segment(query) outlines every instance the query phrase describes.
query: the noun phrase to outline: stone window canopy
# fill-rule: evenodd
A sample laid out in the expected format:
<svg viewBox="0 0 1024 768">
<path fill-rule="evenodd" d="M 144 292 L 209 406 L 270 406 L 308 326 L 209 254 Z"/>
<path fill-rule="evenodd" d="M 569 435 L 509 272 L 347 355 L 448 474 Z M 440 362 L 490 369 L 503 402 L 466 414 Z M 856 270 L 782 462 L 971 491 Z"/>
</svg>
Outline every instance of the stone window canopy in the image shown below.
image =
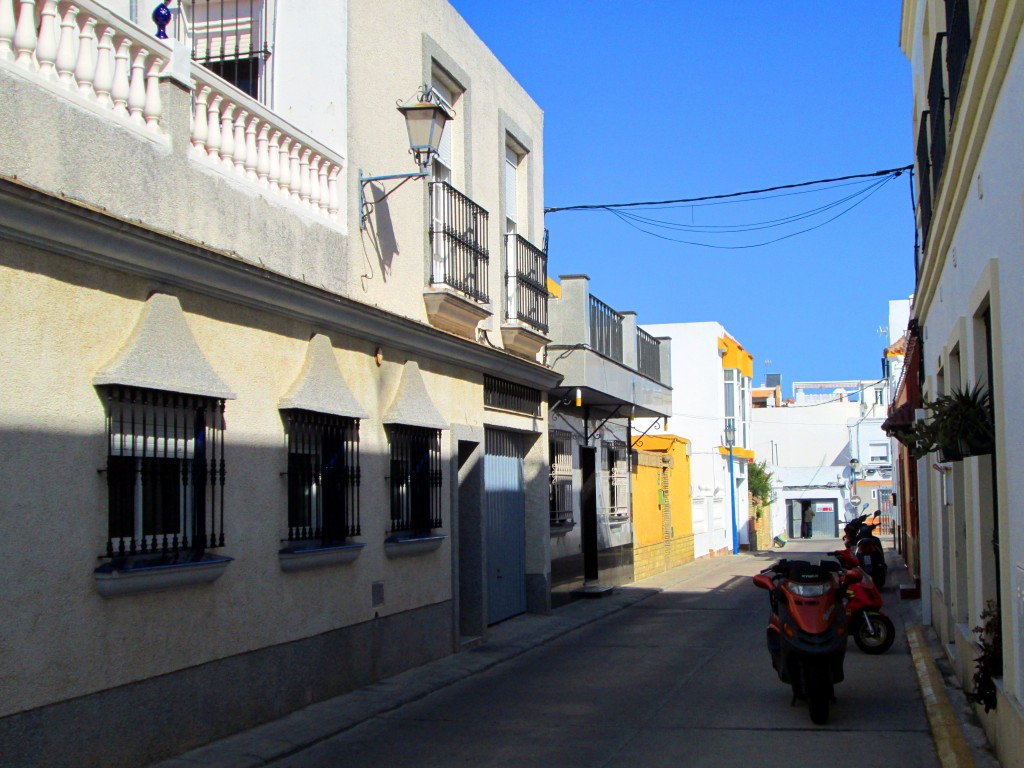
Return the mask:
<svg viewBox="0 0 1024 768">
<path fill-rule="evenodd" d="M 324 334 L 315 334 L 309 343 L 303 369 L 289 390 L 279 401 L 279 409 L 298 409 L 356 419 L 364 419 L 370 417 L 349 389 L 337 362 L 330 340 Z"/>
<path fill-rule="evenodd" d="M 418 365 L 415 361 L 408 361 L 404 366 L 396 395 L 381 421 L 386 425 L 401 425 L 438 430 L 448 430 L 449 425 L 435 405 L 429 394 Z"/>
<path fill-rule="evenodd" d="M 220 399 L 235 399 L 236 395 L 218 375 L 210 364 L 189 328 L 178 298 L 169 294 L 154 293 L 146 302 L 132 335 L 112 361 L 94 376 L 93 385 L 120 385 L 197 395 Z"/>
</svg>

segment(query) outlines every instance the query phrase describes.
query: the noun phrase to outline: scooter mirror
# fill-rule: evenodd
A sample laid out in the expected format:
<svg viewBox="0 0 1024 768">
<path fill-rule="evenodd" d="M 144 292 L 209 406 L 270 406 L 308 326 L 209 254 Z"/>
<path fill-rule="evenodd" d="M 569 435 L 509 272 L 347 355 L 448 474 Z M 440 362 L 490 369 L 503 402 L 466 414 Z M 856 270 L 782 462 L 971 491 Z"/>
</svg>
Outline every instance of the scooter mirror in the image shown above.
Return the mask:
<svg viewBox="0 0 1024 768">
<path fill-rule="evenodd" d="M 772 590 L 774 586 L 772 579 L 768 576 L 764 574 L 758 574 L 753 577 L 753 581 L 756 586 L 763 589 Z"/>
</svg>

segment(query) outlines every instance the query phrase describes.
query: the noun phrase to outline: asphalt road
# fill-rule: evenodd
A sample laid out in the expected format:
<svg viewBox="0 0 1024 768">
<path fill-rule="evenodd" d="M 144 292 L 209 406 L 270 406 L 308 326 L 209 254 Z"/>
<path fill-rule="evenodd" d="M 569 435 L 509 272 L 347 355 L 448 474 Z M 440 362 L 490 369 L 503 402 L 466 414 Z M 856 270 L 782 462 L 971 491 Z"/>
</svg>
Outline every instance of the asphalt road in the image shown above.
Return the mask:
<svg viewBox="0 0 1024 768">
<path fill-rule="evenodd" d="M 777 680 L 763 639 L 768 610 L 766 594 L 752 585 L 750 576 L 784 553 L 722 558 L 678 583 L 665 582 L 659 593 L 518 656 L 270 764 L 278 768 L 327 768 L 371 766 L 538 766 L 624 768 L 655 766 L 780 766 L 795 765 L 932 767 L 938 764 L 914 673 L 895 586 L 885 589 L 886 608 L 897 625 L 897 642 L 885 656 L 866 656 L 851 641 L 846 658 L 846 681 L 838 685 L 828 725 L 812 725 L 805 703 L 790 706 L 790 687 Z M 791 541 L 784 554 L 795 558 L 835 548 L 838 541 Z"/>
</svg>

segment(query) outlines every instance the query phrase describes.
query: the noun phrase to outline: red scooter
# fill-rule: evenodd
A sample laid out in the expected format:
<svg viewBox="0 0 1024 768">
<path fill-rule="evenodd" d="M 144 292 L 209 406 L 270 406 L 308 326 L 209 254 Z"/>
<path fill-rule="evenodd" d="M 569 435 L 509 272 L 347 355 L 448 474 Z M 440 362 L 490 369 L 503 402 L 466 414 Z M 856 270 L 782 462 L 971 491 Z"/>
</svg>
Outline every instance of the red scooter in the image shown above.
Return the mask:
<svg viewBox="0 0 1024 768">
<path fill-rule="evenodd" d="M 882 545 L 880 539 L 874 535 L 874 529 L 878 527 L 878 523 L 870 524 L 866 522 L 868 515 L 862 515 L 845 524 L 843 540 L 846 545 L 855 555 L 865 573 L 869 573 L 879 590 L 884 588 L 887 575 L 887 566 Z"/>
<path fill-rule="evenodd" d="M 819 725 L 827 722 L 831 703 L 834 697 L 834 684 L 844 680 L 843 666 L 847 643 L 847 618 L 843 603 L 844 591 L 863 577 L 860 570 L 843 571 L 837 562 L 824 561 L 816 565 L 806 561 L 784 559 L 754 577 L 754 584 L 768 591 L 771 607 L 770 620 L 767 630 L 767 642 L 773 665 L 781 681 L 792 686 L 794 705 L 797 699 L 807 699 L 811 721 Z"/>
<path fill-rule="evenodd" d="M 841 567 L 849 571 L 858 570 L 862 575 L 860 580 L 847 584 L 846 595 L 846 611 L 848 631 L 859 648 L 865 653 L 875 655 L 886 652 L 893 644 L 895 639 L 895 627 L 890 618 L 881 610 L 882 602 L 881 592 L 870 576 L 861 566 L 857 557 L 850 548 L 831 553 L 838 561 Z"/>
</svg>

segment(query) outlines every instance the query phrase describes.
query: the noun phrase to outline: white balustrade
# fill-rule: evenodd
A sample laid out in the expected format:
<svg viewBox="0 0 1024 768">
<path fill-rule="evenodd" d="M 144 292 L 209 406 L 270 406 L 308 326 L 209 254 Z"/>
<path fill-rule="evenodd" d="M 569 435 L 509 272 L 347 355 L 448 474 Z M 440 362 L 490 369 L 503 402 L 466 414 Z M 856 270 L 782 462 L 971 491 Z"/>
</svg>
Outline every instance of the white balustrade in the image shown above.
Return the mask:
<svg viewBox="0 0 1024 768">
<path fill-rule="evenodd" d="M 75 21 L 80 9 L 71 4 L 67 10 L 61 22 L 57 54 L 55 65 L 61 83 L 70 89 L 75 86 L 74 71 L 77 62 L 76 49 L 80 32 Z"/>
<path fill-rule="evenodd" d="M 14 0 L 0 0 L 0 60 L 9 61 L 14 59 L 14 50 L 12 44 L 15 33 L 17 28 L 14 10 Z"/>
<path fill-rule="evenodd" d="M 154 38 L 93 0 L 0 0 L 0 66 L 14 65 L 67 91 L 68 98 L 85 100 L 117 120 L 124 120 L 145 131 L 159 133 L 164 109 L 160 93 L 160 78 L 172 53 L 167 42 Z M 339 182 L 344 164 L 339 155 L 296 129 L 255 100 L 194 62 L 190 71 L 196 87 L 190 137 L 193 158 L 217 164 L 222 170 L 336 222 L 340 212 Z M 187 22 L 181 17 L 178 36 L 188 38 Z"/>
<path fill-rule="evenodd" d="M 95 28 L 98 21 L 94 18 L 87 18 L 81 28 L 78 57 L 73 75 L 78 85 L 79 93 L 86 98 L 95 99 L 94 84 L 97 70 L 98 48 L 98 43 L 96 39 Z"/>
<path fill-rule="evenodd" d="M 158 133 L 162 109 L 159 93 L 159 76 L 171 53 L 164 43 L 149 36 L 93 0 L 0 0 L 0 61 L 14 60 L 16 65 L 46 80 L 57 82 L 68 90 L 119 116 Z"/>
</svg>

